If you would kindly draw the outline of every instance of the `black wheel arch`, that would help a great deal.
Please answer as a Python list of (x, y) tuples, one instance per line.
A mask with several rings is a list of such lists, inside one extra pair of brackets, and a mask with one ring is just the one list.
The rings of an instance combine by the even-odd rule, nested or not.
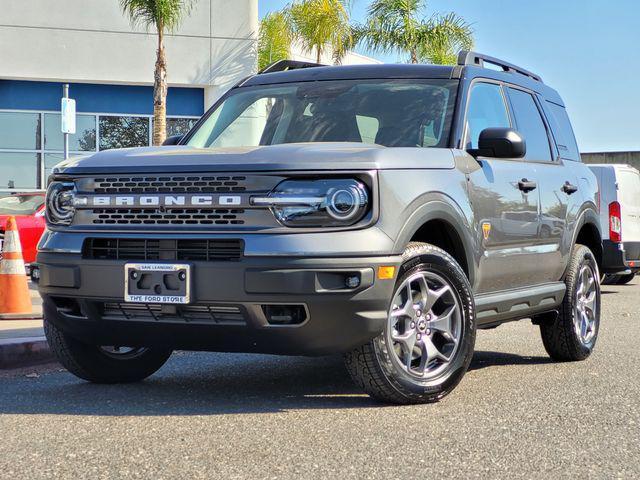
[(405, 223), (398, 236), (393, 250), (400, 252), (404, 251), (411, 241), (422, 242), (434, 245), (446, 251), (457, 261), (473, 286), (476, 273), (475, 253), (473, 229), (459, 206), (445, 196), (439, 196), (424, 203), (414, 211)]
[(593, 253), (600, 271), (602, 271), (603, 248), (602, 243), (602, 235), (599, 216), (594, 205), (587, 204), (578, 217), (576, 223), (572, 238), (571, 248), (577, 243), (587, 246)]

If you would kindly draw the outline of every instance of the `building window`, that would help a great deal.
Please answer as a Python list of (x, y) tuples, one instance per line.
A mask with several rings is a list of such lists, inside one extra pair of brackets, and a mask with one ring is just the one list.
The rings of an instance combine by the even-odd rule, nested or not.
[(100, 150), (104, 150), (118, 148), (149, 146), (149, 138), (150, 126), (149, 117), (119, 116), (99, 116), (99, 146)]
[(188, 118), (167, 118), (167, 137), (178, 135), (184, 135), (197, 123), (198, 119)]
[(3, 132), (0, 136), (0, 149), (36, 150), (41, 148), (41, 139), (40, 114), (36, 113), (14, 112), (0, 112), (0, 132)]
[(0, 152), (0, 189), (31, 189), (36, 188), (38, 179), (38, 173), (40, 161), (40, 153), (10, 152)]
[[(80, 114), (76, 116), (76, 134), (69, 135), (69, 147), (70, 151), (95, 151), (96, 147), (96, 119), (95, 115), (84, 115)], [(63, 151), (63, 135), (61, 131), (61, 115), (54, 113), (44, 113), (44, 149)]]
[[(7, 189), (44, 189), (54, 166), (63, 160), (63, 136), (60, 130), (60, 114), (56, 112), (5, 111), (0, 111), (0, 188), (0, 192)], [(79, 113), (76, 118), (76, 134), (69, 136), (70, 157), (75, 157), (105, 149), (146, 146), (151, 144), (152, 115), (137, 116), (88, 113)], [(167, 117), (167, 135), (185, 134), (199, 119), (193, 117)]]

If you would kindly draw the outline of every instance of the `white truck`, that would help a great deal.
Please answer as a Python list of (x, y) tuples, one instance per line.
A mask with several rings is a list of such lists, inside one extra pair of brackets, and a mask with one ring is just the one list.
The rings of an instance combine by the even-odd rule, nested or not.
[(601, 230), (603, 238), (603, 251), (602, 272), (605, 276), (603, 282), (609, 284), (625, 284), (632, 280), (640, 267), (640, 172), (628, 164), (593, 164), (588, 166), (596, 176), (599, 188)]

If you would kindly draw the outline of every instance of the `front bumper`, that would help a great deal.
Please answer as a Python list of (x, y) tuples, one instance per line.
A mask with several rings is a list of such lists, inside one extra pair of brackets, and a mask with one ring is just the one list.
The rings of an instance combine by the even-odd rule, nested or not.
[[(379, 334), (383, 329), (396, 279), (377, 280), (378, 266), (400, 266), (401, 256), (352, 257), (348, 258), (249, 257), (233, 262), (192, 262), (192, 306), (199, 311), (198, 315), (185, 314), (181, 308), (155, 306), (138, 314), (129, 310), (130, 304), (124, 304), (124, 260), (84, 260), (81, 254), (41, 252), (38, 256), (40, 275), (39, 289), (42, 295), (45, 318), (73, 337), (90, 344), (138, 346), (168, 346), (175, 349), (313, 355), (327, 354), (347, 351), (365, 343)], [(264, 305), (289, 305), (304, 308), (305, 320), (292, 325), (270, 323)], [(361, 284), (355, 288), (346, 288), (343, 279), (354, 274), (360, 276)]]
[(611, 274), (615, 274), (634, 273), (640, 270), (640, 242), (632, 242), (616, 243), (609, 240), (603, 240), (603, 250), (602, 273)]

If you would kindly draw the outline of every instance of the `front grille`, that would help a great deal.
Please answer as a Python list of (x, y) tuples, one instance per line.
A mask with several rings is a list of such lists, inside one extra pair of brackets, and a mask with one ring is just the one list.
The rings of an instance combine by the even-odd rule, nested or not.
[(198, 176), (142, 176), (120, 177), (103, 177), (94, 179), (94, 193), (211, 193), (234, 192), (242, 192), (246, 190), (245, 184), (246, 176)]
[(196, 261), (237, 261), (242, 257), (244, 249), (244, 242), (239, 239), (179, 239), (175, 240), (110, 238), (90, 238), (85, 241), (82, 258), (108, 260), (173, 260)]
[(137, 209), (93, 209), (93, 224), (114, 225), (241, 225), (245, 223), (241, 216), (245, 213), (245, 209), (173, 209), (169, 211)]
[(232, 306), (211, 304), (173, 305), (116, 303), (103, 303), (103, 315), (104, 319), (142, 321), (177, 321), (199, 323), (210, 323), (228, 325), (244, 325), (246, 321), (242, 311), (239, 306)]

